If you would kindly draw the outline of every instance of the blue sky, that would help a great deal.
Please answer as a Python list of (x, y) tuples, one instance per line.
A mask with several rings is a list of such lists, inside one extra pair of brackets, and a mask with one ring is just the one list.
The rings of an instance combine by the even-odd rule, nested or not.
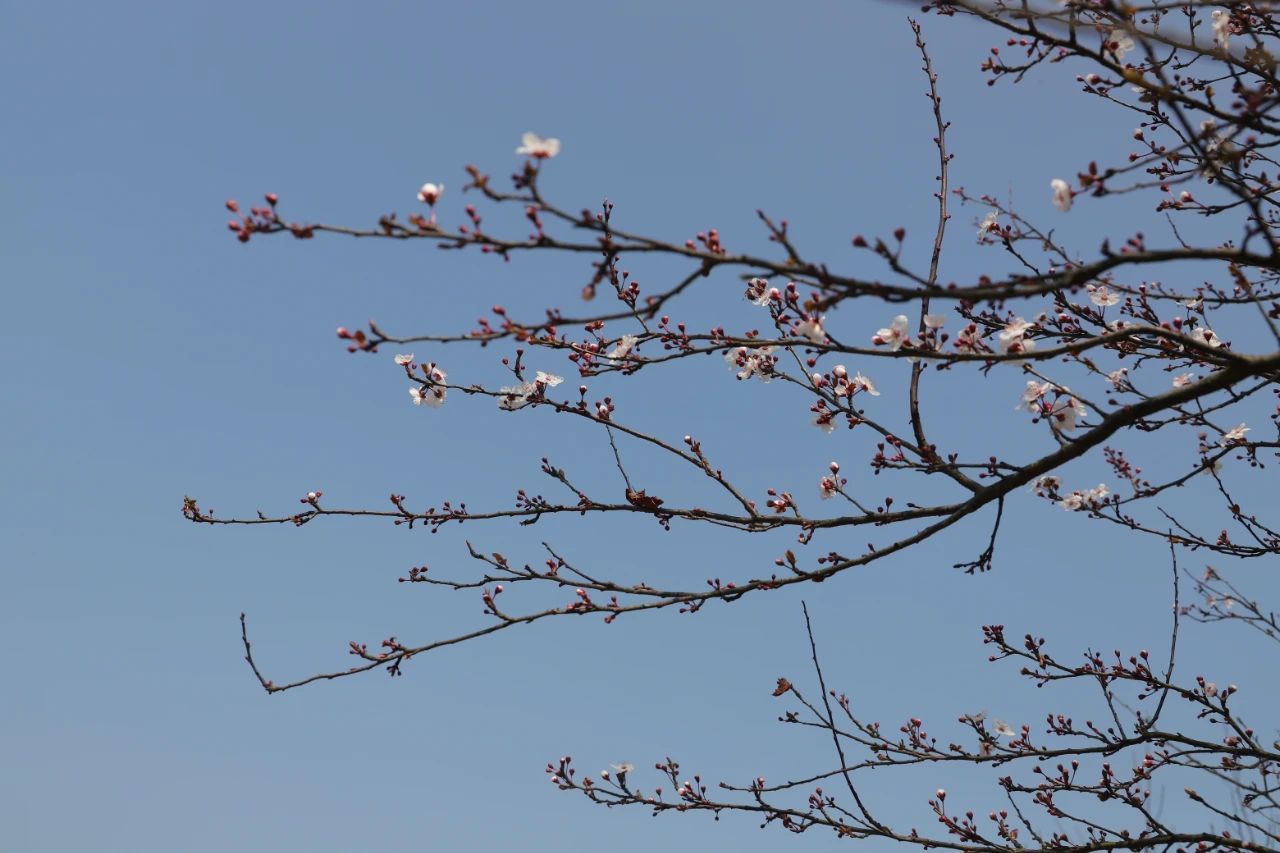
[[(985, 662), (978, 626), (992, 620), (1055, 637), (1062, 648), (1162, 646), (1169, 616), (1165, 552), (1026, 499), (1010, 507), (996, 572), (975, 579), (949, 569), (986, 536), (985, 521), (821, 588), (709, 609), (695, 617), (664, 613), (607, 626), (560, 619), (414, 661), (400, 680), (376, 674), (267, 698), (240, 659), (237, 614), (248, 611), (261, 664), (277, 680), (346, 665), (345, 642), (438, 637), (482, 623), (478, 598), (396, 584), (411, 565), (467, 572), (464, 538), (522, 561), (536, 559), (540, 539), (621, 574), (698, 585), (705, 576), (752, 577), (788, 544), (608, 519), (421, 532), (339, 520), (303, 528), (208, 529), (182, 521), (183, 494), (228, 515), (289, 510), (311, 488), (344, 505), (381, 505), (392, 490), (424, 503), (507, 506), (518, 487), (550, 491), (536, 468), (544, 453), (602, 488), (617, 488), (603, 439), (532, 411), (505, 416), (476, 401), (454, 400), (437, 412), (412, 409), (390, 354), (348, 356), (332, 332), (373, 318), (401, 333), (465, 329), (496, 300), (516, 310), (575, 304), (586, 266), (542, 257), (502, 263), (413, 245), (273, 239), (241, 246), (225, 231), (223, 201), (274, 191), (298, 218), (363, 224), (392, 209), (408, 211), (423, 180), (445, 182), (441, 216), (456, 221), (468, 161), (503, 179), (520, 162), (511, 152), (526, 129), (562, 138), (565, 151), (548, 167), (543, 188), (571, 209), (612, 199), (620, 224), (675, 239), (715, 226), (735, 245), (766, 251), (753, 210), (788, 217), (803, 249), (853, 273), (876, 272), (847, 240), (904, 225), (922, 254), (933, 224), (933, 130), (904, 6), (889, 4), (646, 3), (11, 5), (0, 43), (10, 129), (4, 146), (3, 353), (11, 366), (0, 432), (0, 530), (6, 550), (0, 632), (8, 657), (0, 711), (0, 848), (26, 851), (562, 849), (566, 841), (624, 851), (717, 844), (761, 851), (787, 842), (745, 820), (673, 819), (591, 808), (545, 783), (543, 764), (568, 752), (588, 771), (625, 759), (644, 767), (668, 754), (716, 779), (780, 778), (827, 763), (824, 745), (775, 724), (774, 677), (808, 678), (800, 598), (810, 601), (832, 681), (885, 723), (922, 711), (941, 722), (982, 707), (1015, 721), (1042, 716), (1046, 699)], [(926, 20), (957, 153), (953, 183), (1014, 198), (1086, 248), (1129, 215), (1123, 204), (1065, 218), (1049, 206), (1048, 180), (1125, 149), (1129, 123), (1074, 95), (1069, 73), (989, 90), (976, 68), (992, 37), (961, 21)], [(764, 388), (735, 383), (718, 360), (620, 394), (620, 413), (669, 436), (697, 433), (756, 495), (772, 484), (812, 492), (830, 458), (866, 482), (867, 446), (807, 427), (807, 401), (781, 411)], [(958, 449), (981, 450), (1000, 429), (1000, 452), (1030, 456), (1049, 440), (1010, 412), (1023, 380), (1011, 371), (995, 380), (935, 383), (931, 416)], [(1195, 629), (1186, 661), (1255, 688), (1259, 709), (1278, 700), (1275, 661), (1242, 653), (1230, 632)], [(938, 780), (901, 776), (876, 793), (888, 815), (929, 825), (923, 805)], [(943, 277), (970, 275), (979, 265), (969, 208), (957, 210)], [(688, 316), (749, 319), (732, 278), (691, 302)], [(457, 374), (496, 379), (496, 352), (418, 349)], [(639, 451), (627, 451), (669, 495), (703, 490)], [(884, 406), (902, 389), (903, 364), (875, 366)], [(846, 313), (847, 328), (875, 330), (892, 313), (878, 306)], [(656, 289), (674, 270), (637, 260), (632, 272)], [(1249, 566), (1239, 579), (1260, 592), (1278, 587)]]

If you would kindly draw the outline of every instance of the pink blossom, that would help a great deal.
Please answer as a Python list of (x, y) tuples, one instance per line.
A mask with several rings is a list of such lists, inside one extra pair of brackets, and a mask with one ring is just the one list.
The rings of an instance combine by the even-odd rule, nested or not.
[(412, 363), (415, 354), (410, 353), (408, 354), (397, 354), (394, 358), (395, 363), (403, 366)]

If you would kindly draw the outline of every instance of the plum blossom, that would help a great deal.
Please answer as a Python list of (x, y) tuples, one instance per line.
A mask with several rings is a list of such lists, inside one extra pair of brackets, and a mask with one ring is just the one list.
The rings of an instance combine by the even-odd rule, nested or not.
[(830, 434), (834, 432), (836, 428), (835, 420), (838, 413), (825, 408), (820, 408), (813, 421), (814, 425), (822, 429), (825, 433)]
[(725, 359), (730, 368), (735, 371), (738, 379), (743, 380), (756, 376), (764, 382), (770, 381), (777, 358), (771, 355), (775, 347), (769, 346), (759, 348), (737, 347), (726, 352)]
[(822, 324), (826, 317), (812, 317), (804, 320), (798, 324), (795, 328), (796, 333), (805, 337), (816, 344), (822, 344), (826, 342), (827, 337)]
[(1071, 209), (1073, 196), (1071, 189), (1067, 182), (1059, 178), (1056, 178), (1051, 181), (1051, 187), (1053, 191), (1053, 203), (1056, 208), (1065, 213)]
[(1194, 382), (1196, 377), (1191, 373), (1184, 373), (1173, 377), (1172, 382), (1172, 386), (1175, 388), (1181, 388), (1189, 386)]
[(1100, 484), (1093, 489), (1083, 491), (1079, 490), (1074, 491), (1058, 503), (1066, 511), (1077, 511), (1085, 509), (1093, 509), (1103, 503), (1109, 493), (1108, 487), (1104, 484)]
[(1120, 295), (1112, 291), (1105, 285), (1100, 285), (1096, 286), (1091, 284), (1086, 286), (1090, 302), (1099, 307), (1107, 307), (1117, 305), (1121, 300)]
[(1088, 411), (1080, 401), (1071, 396), (1062, 396), (1054, 403), (1047, 416), (1050, 420), (1051, 425), (1058, 431), (1070, 431), (1075, 429), (1077, 420), (1087, 419)]
[(607, 354), (607, 358), (615, 360), (621, 360), (631, 353), (638, 341), (638, 337), (634, 335), (625, 335), (620, 338), (618, 342)]
[(1212, 25), (1215, 41), (1223, 50), (1227, 49), (1231, 33), (1230, 14), (1224, 10), (1218, 9), (1211, 12)]
[(980, 240), (986, 236), (989, 231), (999, 229), (998, 221), (999, 213), (995, 210), (991, 210), (986, 215), (983, 220), (980, 221), (977, 235)]
[(416, 385), (409, 388), (409, 394), (415, 406), (426, 405), (435, 409), (444, 403), (447, 393), (447, 388), (441, 387), (431, 387), (425, 388)]
[(1107, 380), (1114, 388), (1119, 389), (1127, 382), (1127, 376), (1128, 368), (1122, 367), (1108, 373), (1106, 376)]
[(634, 765), (628, 762), (621, 762), (619, 763), (610, 765), (613, 769), (620, 777), (634, 771)]
[(419, 201), (431, 206), (434, 206), (439, 197), (443, 194), (444, 189), (444, 185), (429, 182), (423, 184), (417, 195)]
[(1050, 382), (1039, 383), (1033, 380), (1029, 380), (1018, 404), (1014, 410), (1024, 409), (1034, 412), (1040, 410), (1040, 402), (1046, 393), (1054, 387)]
[(1018, 737), (1018, 732), (1011, 726), (1003, 720), (995, 720), (993, 724), (993, 731), (998, 735), (1013, 738)]
[(859, 389), (867, 393), (872, 396), (880, 396), (880, 393), (875, 386), (871, 379), (858, 372), (853, 378), (850, 383), (855, 389)]
[(776, 295), (781, 296), (777, 288), (770, 288), (767, 279), (756, 277), (747, 281), (746, 298), (758, 306), (767, 306)]
[(1035, 480), (1032, 484), (1031, 489), (1034, 494), (1041, 497), (1050, 497), (1056, 494), (1061, 486), (1061, 482), (1060, 478), (1054, 475), (1043, 475)]
[(1223, 345), (1221, 339), (1210, 329), (1203, 327), (1196, 327), (1190, 334), (1191, 338), (1201, 344), (1213, 348), (1219, 348)]
[(536, 398), (542, 395), (547, 387), (555, 387), (563, 382), (563, 378), (558, 376), (538, 371), (534, 380), (525, 382), (515, 386), (506, 386), (499, 389), (498, 406), (506, 410), (515, 410), (530, 404)]
[(922, 319), (925, 326), (930, 329), (938, 329), (945, 325), (946, 319), (946, 315), (934, 314), (925, 314)]
[(1107, 38), (1107, 47), (1112, 50), (1117, 61), (1123, 61), (1124, 56), (1135, 49), (1136, 45), (1134, 41), (1125, 31), (1116, 29), (1111, 31)]
[(835, 496), (838, 492), (840, 488), (838, 477), (834, 474), (822, 477), (820, 481), (820, 496), (822, 500), (827, 500)]
[(879, 329), (872, 339), (872, 343), (878, 345), (887, 345), (894, 351), (898, 351), (906, 340), (909, 324), (909, 318), (905, 315), (897, 315), (888, 327)]
[(556, 138), (542, 138), (531, 132), (527, 132), (522, 135), (522, 145), (514, 151), (518, 154), (525, 154), (536, 159), (545, 159), (553, 157), (559, 153), (561, 146), (560, 140)]
[(415, 355), (409, 352), (408, 354), (397, 354), (394, 358), (395, 363), (402, 366), (412, 363)]
[(1034, 324), (1030, 323), (1019, 316), (1006, 325), (1004, 329), (998, 334), (1001, 351), (1005, 353), (1032, 352), (1035, 348), (1034, 340), (1026, 337), (1027, 333)]
[(966, 353), (976, 353), (980, 351), (982, 347), (981, 339), (977, 324), (971, 322), (964, 328), (960, 331), (955, 340), (954, 344), (956, 351)]
[(1245, 434), (1252, 430), (1243, 423), (1225, 432), (1219, 442), (1221, 446), (1226, 447), (1246, 443)]

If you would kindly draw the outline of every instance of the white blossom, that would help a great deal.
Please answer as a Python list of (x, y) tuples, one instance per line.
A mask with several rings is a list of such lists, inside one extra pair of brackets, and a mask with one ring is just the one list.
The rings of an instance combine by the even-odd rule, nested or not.
[(506, 410), (516, 410), (529, 404), (529, 398), (537, 389), (536, 383), (526, 382), (515, 386), (506, 386), (499, 389), (498, 406)]
[(1172, 386), (1175, 388), (1180, 388), (1187, 387), (1195, 381), (1195, 376), (1191, 373), (1184, 373), (1173, 377), (1172, 382)]
[(624, 335), (619, 340), (617, 344), (608, 352), (606, 357), (610, 359), (617, 360), (623, 359), (631, 352), (638, 342), (638, 337), (634, 335)]
[(1029, 411), (1037, 411), (1039, 407), (1039, 402), (1053, 386), (1048, 382), (1040, 383), (1033, 380), (1029, 380), (1018, 404), (1014, 409), (1018, 410), (1025, 409)]
[(554, 387), (559, 385), (564, 381), (563, 377), (539, 371), (536, 374), (536, 382), (547, 387)]
[(1222, 345), (1220, 338), (1210, 329), (1203, 327), (1197, 327), (1190, 333), (1190, 337), (1199, 343), (1212, 348), (1220, 348)]
[(397, 354), (394, 358), (395, 363), (401, 366), (411, 364), (414, 358), (414, 354), (411, 353), (407, 354)]
[(1060, 431), (1070, 431), (1075, 429), (1077, 420), (1087, 419), (1088, 411), (1080, 401), (1070, 396), (1062, 396), (1054, 403), (1048, 415), (1053, 426)]
[(923, 317), (923, 323), (927, 328), (938, 329), (942, 327), (946, 321), (946, 316), (937, 314), (925, 314)]
[(822, 344), (826, 342), (826, 335), (822, 324), (826, 317), (807, 318), (796, 326), (796, 333), (801, 335), (807, 338), (815, 344)]
[(1059, 178), (1056, 178), (1051, 181), (1051, 187), (1053, 191), (1053, 203), (1056, 208), (1062, 212), (1066, 212), (1070, 210), (1072, 206), (1072, 192), (1070, 187), (1067, 182)]
[(746, 298), (758, 306), (768, 306), (774, 293), (778, 293), (776, 288), (770, 288), (767, 280), (762, 278), (757, 277), (748, 280), (746, 294)]
[(1127, 380), (1127, 376), (1128, 368), (1122, 367), (1108, 373), (1106, 377), (1109, 383), (1115, 388), (1119, 389)]
[(1047, 497), (1056, 494), (1061, 486), (1060, 478), (1054, 475), (1043, 475), (1035, 480), (1032, 484), (1031, 489), (1036, 496)]
[(855, 375), (850, 383), (853, 387), (862, 390), (872, 396), (881, 396), (871, 379), (858, 372)]
[(737, 347), (726, 352), (725, 359), (730, 368), (734, 370), (738, 379), (743, 380), (756, 376), (764, 382), (768, 382), (772, 378), (773, 368), (776, 363), (776, 358), (771, 355), (774, 347), (767, 346), (759, 348)]
[(444, 185), (429, 182), (423, 184), (417, 195), (420, 202), (433, 206), (444, 191)]
[(1227, 49), (1231, 33), (1230, 22), (1230, 14), (1224, 10), (1218, 9), (1211, 12), (1212, 25), (1214, 36), (1214, 40), (1223, 50)]
[(990, 231), (999, 228), (998, 221), (999, 213), (995, 210), (990, 210), (979, 224), (977, 235), (980, 240)]
[(1221, 446), (1225, 447), (1237, 444), (1245, 443), (1246, 439), (1244, 434), (1252, 430), (1243, 423), (1242, 423), (1224, 433), (1219, 442)]
[(1110, 493), (1108, 487), (1104, 484), (1100, 484), (1092, 489), (1083, 491), (1079, 490), (1074, 491), (1058, 503), (1066, 511), (1077, 511), (1088, 508), (1093, 509), (1102, 504)]
[(1008, 323), (998, 335), (1001, 351), (1005, 353), (1014, 352), (1032, 352), (1035, 348), (1035, 341), (1025, 336), (1033, 324), (1020, 317), (1016, 318)]
[(1136, 45), (1133, 39), (1124, 30), (1112, 30), (1107, 39), (1107, 46), (1112, 49), (1117, 61), (1123, 61), (1124, 56), (1135, 49)]
[(441, 387), (434, 387), (424, 388), (416, 385), (409, 388), (409, 394), (415, 406), (426, 405), (433, 408), (439, 407), (445, 400), (447, 393), (447, 388)]
[(1013, 738), (1018, 737), (1018, 732), (1011, 726), (1003, 720), (995, 720), (993, 724), (993, 731), (998, 735)]
[(821, 499), (826, 500), (835, 496), (840, 488), (838, 480), (834, 474), (826, 476), (820, 479), (820, 495)]
[(1101, 285), (1095, 286), (1090, 284), (1086, 286), (1090, 302), (1099, 307), (1108, 307), (1118, 304), (1121, 300), (1120, 295), (1112, 291), (1105, 285)]
[(514, 151), (518, 154), (525, 154), (536, 159), (545, 159), (556, 156), (559, 152), (561, 147), (560, 139), (554, 138), (542, 138), (531, 132), (527, 132), (522, 135), (522, 145)]
[(872, 339), (873, 344), (882, 345), (887, 345), (894, 351), (898, 351), (906, 340), (909, 322), (907, 315), (897, 315), (888, 327), (879, 329)]

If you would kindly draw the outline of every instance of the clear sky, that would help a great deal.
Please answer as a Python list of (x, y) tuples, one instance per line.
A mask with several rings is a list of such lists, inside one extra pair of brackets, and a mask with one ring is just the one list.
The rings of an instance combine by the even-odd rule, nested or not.
[[(434, 412), (411, 408), (391, 354), (347, 355), (332, 330), (373, 318), (400, 333), (463, 330), (490, 305), (574, 307), (585, 266), (536, 258), (504, 263), (412, 245), (273, 239), (240, 246), (225, 229), (222, 201), (274, 191), (298, 218), (366, 224), (392, 209), (408, 211), (423, 180), (446, 184), (441, 216), (457, 221), (466, 162), (504, 178), (520, 161), (511, 152), (526, 129), (562, 138), (565, 150), (546, 170), (545, 189), (572, 210), (611, 198), (624, 225), (678, 240), (714, 226), (734, 245), (767, 252), (753, 210), (789, 217), (804, 250), (852, 273), (877, 271), (847, 241), (904, 224), (922, 253), (933, 223), (931, 121), (904, 6), (886, 3), (646, 3), (8, 3), (0, 43), (6, 111), (0, 268), (7, 380), (0, 418), (0, 510), (4, 587), (0, 600), (0, 849), (18, 851), (359, 851), (715, 848), (769, 851), (792, 841), (746, 820), (607, 812), (556, 792), (544, 779), (545, 762), (571, 752), (584, 771), (672, 756), (714, 780), (782, 776), (827, 765), (824, 742), (778, 726), (773, 678), (808, 679), (800, 597), (809, 600), (833, 681), (885, 725), (914, 712), (945, 723), (981, 707), (1014, 721), (1041, 719), (1048, 699), (986, 661), (978, 626), (991, 621), (1052, 636), (1061, 649), (1163, 647), (1169, 616), (1166, 552), (1021, 496), (1010, 509), (995, 572), (975, 578), (951, 570), (986, 536), (985, 522), (826, 585), (683, 616), (541, 624), (413, 661), (395, 681), (377, 673), (268, 698), (240, 659), (237, 614), (248, 611), (262, 665), (278, 681), (347, 665), (346, 641), (423, 640), (483, 624), (478, 597), (396, 584), (411, 565), (468, 572), (464, 541), (533, 561), (541, 539), (620, 574), (685, 583), (762, 574), (787, 542), (576, 518), (428, 533), (334, 519), (303, 528), (207, 529), (181, 519), (184, 493), (227, 515), (290, 511), (308, 489), (323, 489), (335, 505), (382, 505), (393, 490), (427, 503), (508, 506), (517, 487), (551, 490), (536, 469), (544, 453), (596, 484), (615, 480), (602, 437), (530, 411), (509, 415), (461, 398)], [(957, 152), (953, 182), (1013, 198), (1087, 249), (1122, 220), (1124, 205), (1063, 215), (1050, 208), (1048, 180), (1125, 148), (1130, 118), (1102, 113), (1073, 92), (1072, 71), (989, 90), (976, 68), (993, 37), (963, 22), (926, 19)], [(629, 417), (673, 437), (696, 431), (757, 495), (773, 484), (810, 497), (830, 458), (866, 484), (868, 447), (808, 427), (807, 401), (771, 410), (780, 389), (734, 383), (722, 363), (706, 364), (620, 399)], [(998, 429), (1001, 452), (1029, 457), (1049, 441), (1011, 411), (1023, 381), (1013, 370), (987, 382), (934, 383), (930, 414), (960, 448), (981, 448)], [(1186, 661), (1244, 686), (1259, 709), (1280, 703), (1275, 662), (1238, 651), (1240, 636), (1196, 627)], [(939, 780), (902, 773), (873, 794), (886, 814), (931, 824), (923, 804)], [(957, 210), (944, 278), (973, 272), (975, 208)], [(496, 351), (418, 349), (460, 376), (495, 377)], [(737, 282), (726, 278), (689, 310), (747, 321)], [(902, 403), (903, 364), (877, 367), (886, 411)], [(844, 311), (846, 328), (874, 331), (891, 313), (878, 306)], [(655, 464), (655, 493), (702, 490)], [(1237, 580), (1273, 597), (1280, 585), (1248, 566)], [(656, 289), (671, 270), (636, 260), (632, 272)], [(1096, 483), (1101, 469), (1081, 467), (1081, 486)]]

